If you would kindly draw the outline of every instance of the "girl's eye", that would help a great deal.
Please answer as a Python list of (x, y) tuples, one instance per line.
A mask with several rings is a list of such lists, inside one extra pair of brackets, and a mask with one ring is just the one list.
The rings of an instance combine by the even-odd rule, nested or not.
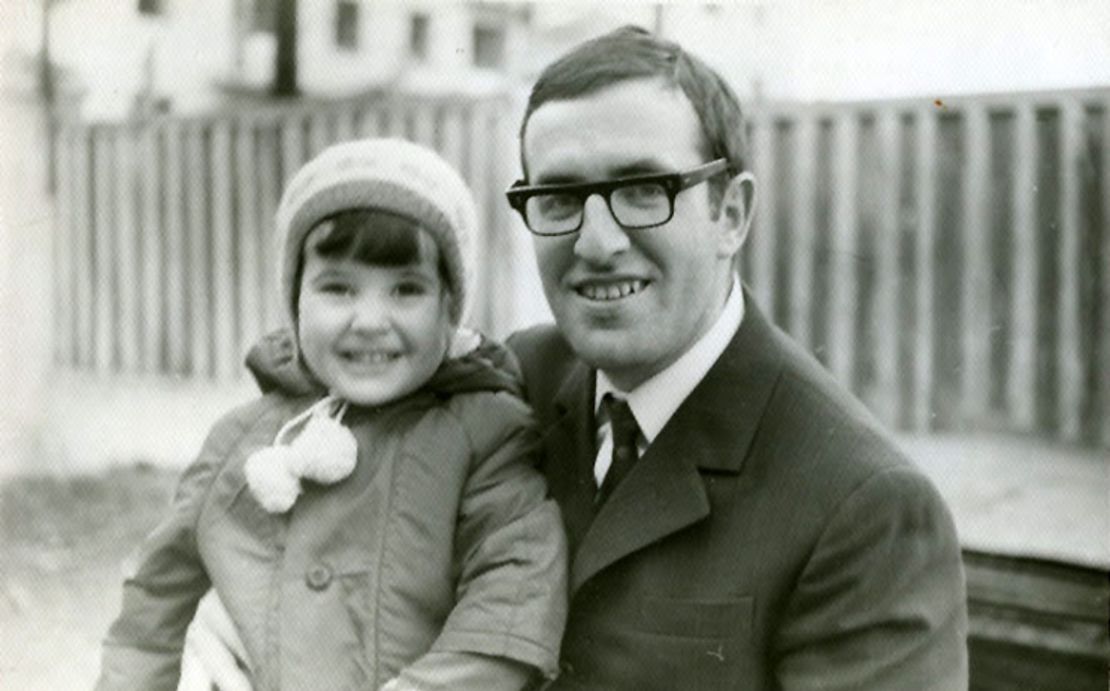
[(353, 294), (353, 290), (348, 284), (339, 282), (327, 282), (319, 285), (319, 291), (324, 294), (338, 296), (348, 296)]
[(397, 295), (403, 297), (420, 296), (427, 293), (427, 289), (422, 283), (416, 282), (402, 282), (396, 286), (395, 291)]

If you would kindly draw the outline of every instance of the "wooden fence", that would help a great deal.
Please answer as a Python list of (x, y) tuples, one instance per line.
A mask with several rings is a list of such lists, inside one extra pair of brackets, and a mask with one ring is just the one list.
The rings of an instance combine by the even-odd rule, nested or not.
[(891, 425), (916, 431), (985, 429), (1026, 432), (1095, 445), (1110, 445), (1110, 90), (965, 98), (952, 102), (889, 102), (803, 107), (770, 107), (754, 114), (751, 129), (756, 177), (763, 181), (757, 225), (743, 258), (744, 274), (774, 318), (804, 344)]
[[(750, 115), (753, 166), (761, 185), (757, 225), (743, 258), (744, 276), (767, 310), (887, 421), (898, 428), (922, 431), (994, 428), (1110, 447), (1110, 90), (970, 98), (948, 103), (888, 102), (824, 106), (765, 106)], [(509, 286), (512, 273), (496, 260), (507, 232), (521, 232), (500, 195), (515, 172), (512, 109), (507, 98), (425, 99), (386, 97), (186, 120), (168, 119), (108, 126), (67, 125), (58, 132), (58, 186), (56, 358), (61, 366), (86, 370), (226, 379), (238, 376), (242, 351), (277, 320), (270, 224), (283, 181), (308, 157), (334, 140), (391, 133), (431, 144), (461, 169), (477, 194), (483, 227), (476, 322), (495, 331), (504, 320), (494, 286)]]
[[(59, 365), (107, 374), (132, 373), (227, 380), (242, 375), (242, 354), (260, 335), (281, 324), (271, 223), (284, 185), (300, 165), (331, 143), (357, 137), (398, 136), (433, 146), (461, 171), (476, 195), (482, 236), (476, 239), (480, 258), (495, 255), (502, 234), (509, 226), (500, 193), (514, 147), (511, 131), (505, 133), (507, 98), (412, 98), (384, 96), (351, 101), (253, 109), (242, 113), (100, 125), (69, 124), (58, 130), (58, 147), (55, 356)], [(474, 298), (473, 321), (486, 328), (500, 321), (499, 302), (486, 291), (507, 281), (498, 262), (486, 262)]]

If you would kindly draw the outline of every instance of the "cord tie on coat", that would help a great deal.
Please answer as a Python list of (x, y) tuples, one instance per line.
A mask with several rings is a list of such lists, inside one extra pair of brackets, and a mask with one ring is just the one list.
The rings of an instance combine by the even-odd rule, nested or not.
[[(248, 457), (244, 469), (249, 488), (260, 505), (269, 513), (285, 513), (291, 508), (302, 490), (302, 479), (324, 484), (333, 484), (349, 476), (357, 463), (357, 443), (351, 432), (340, 422), (348, 407), (348, 402), (330, 394), (317, 402), (282, 426), (271, 445), (257, 450)], [(290, 441), (293, 432), (299, 428), (300, 432)]]

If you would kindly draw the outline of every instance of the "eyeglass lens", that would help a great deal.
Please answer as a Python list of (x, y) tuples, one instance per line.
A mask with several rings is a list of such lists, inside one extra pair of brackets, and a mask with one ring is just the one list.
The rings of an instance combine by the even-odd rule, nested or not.
[[(661, 224), (670, 217), (672, 200), (665, 187), (658, 183), (634, 183), (611, 190), (605, 197), (610, 213), (619, 224), (628, 228), (646, 227)], [(581, 223), (587, 194), (553, 193), (536, 195), (528, 199), (525, 207), (528, 225), (537, 233), (555, 234), (575, 230)]]

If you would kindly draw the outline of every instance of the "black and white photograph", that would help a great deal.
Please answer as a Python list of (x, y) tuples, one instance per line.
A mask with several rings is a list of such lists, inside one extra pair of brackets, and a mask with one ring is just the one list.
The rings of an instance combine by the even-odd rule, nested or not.
[(618, 691), (1099, 690), (1110, 688), (1110, 4), (1103, 0), (622, 0), (0, 0), (0, 474), (0, 690), (129, 690)]

